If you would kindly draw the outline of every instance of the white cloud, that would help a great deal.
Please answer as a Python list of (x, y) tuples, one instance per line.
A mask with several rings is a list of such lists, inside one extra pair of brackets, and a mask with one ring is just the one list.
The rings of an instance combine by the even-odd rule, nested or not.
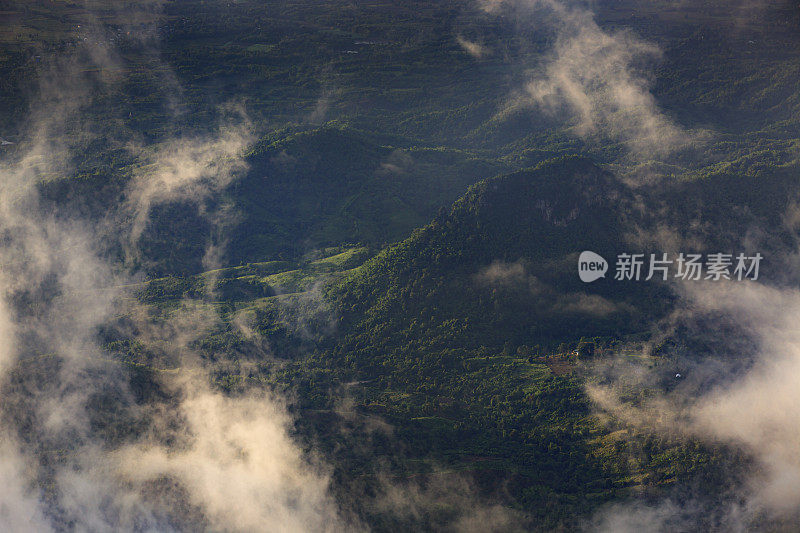
[(456, 39), (458, 43), (468, 54), (477, 59), (481, 59), (488, 54), (488, 49), (480, 43), (466, 39), (464, 36), (458, 35)]
[(506, 8), (514, 8), (516, 16), (529, 23), (544, 27), (555, 34), (555, 44), (520, 93), (512, 97), (502, 115), (513, 109), (533, 107), (546, 113), (564, 117), (573, 125), (576, 135), (588, 138), (597, 138), (622, 142), (633, 153), (641, 157), (666, 155), (702, 137), (699, 133), (686, 131), (660, 110), (650, 90), (650, 78), (645, 67), (660, 56), (659, 48), (628, 31), (606, 31), (597, 24), (591, 11), (584, 7), (557, 0), (483, 0), (480, 5), (488, 12), (496, 12)]

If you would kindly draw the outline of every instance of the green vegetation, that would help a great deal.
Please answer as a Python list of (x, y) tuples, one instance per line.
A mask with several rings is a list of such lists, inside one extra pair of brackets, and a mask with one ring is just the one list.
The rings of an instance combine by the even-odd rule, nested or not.
[[(622, 355), (632, 365), (674, 375), (668, 355), (621, 349), (648, 338), (655, 323), (669, 315), (677, 298), (665, 284), (603, 281), (583, 285), (573, 271), (579, 252), (590, 249), (608, 258), (620, 252), (656, 253), (671, 239), (716, 251), (738, 252), (749, 237), (765, 255), (791, 250), (796, 238), (788, 212), (800, 198), (800, 118), (797, 10), (782, 6), (733, 18), (722, 1), (675, 7), (673, 2), (600, 2), (597, 20), (608, 31), (626, 27), (657, 43), (665, 52), (653, 65), (653, 96), (667, 117), (686, 130), (711, 132), (671, 156), (634, 156), (618, 138), (576, 137), (574, 124), (524, 106), (507, 110), (553, 44), (555, 36), (538, 28), (517, 27), (482, 10), (472, 1), (287, 2), (250, 0), (165, 2), (163, 18), (145, 13), (134, 25), (102, 2), (90, 2), (106, 33), (85, 34), (86, 8), (73, 1), (0, 1), (0, 135), (20, 144), (0, 147), (0, 155), (26, 149), (22, 137), (41, 63), (56, 54), (86, 54), (88, 39), (114, 46), (108, 65), (81, 75), (104, 90), (75, 96), (83, 113), (57, 133), (74, 152), (64, 173), (41, 176), (44, 209), (101, 223), (109, 205), (124, 202), (125, 185), (147, 162), (124, 141), (133, 137), (146, 146), (207, 134), (226, 121), (225, 104), (237, 103), (251, 122), (255, 138), (242, 155), (246, 167), (206, 207), (233, 206), (222, 237), (191, 201), (156, 204), (139, 243), (141, 257), (131, 267), (147, 278), (130, 293), (160, 323), (169, 324), (189, 301), (220, 318), (192, 344), (212, 370), (216, 386), (232, 394), (251, 386), (286, 392), (297, 420), (295, 435), (308, 448), (318, 450), (333, 467), (334, 492), (377, 531), (447, 526), (446, 511), (406, 520), (385, 514), (368, 496), (379, 492), (383, 477), (401, 481), (469, 476), (486, 499), (519, 510), (532, 530), (574, 530), (602, 505), (636, 494), (654, 498), (686, 486), (715, 495), (736, 481), (721, 474), (742, 469), (749, 461), (740, 452), (632, 427), (619, 420), (599, 418), (585, 390), (597, 377), (591, 365)], [(178, 362), (123, 335), (126, 317), (99, 333), (112, 361), (125, 364), (137, 394), (157, 397), (155, 374), (183, 371)], [(458, 44), (461, 35), (487, 44), (491, 52), (475, 59)], [(209, 244), (221, 245), (220, 268), (208, 272), (202, 261)], [(37, 356), (18, 372), (46, 372), (54, 362)], [(622, 395), (633, 406), (657, 386)], [(763, 267), (767, 276), (778, 271), (768, 258)], [(117, 244), (110, 244), (108, 255), (123, 256)]]

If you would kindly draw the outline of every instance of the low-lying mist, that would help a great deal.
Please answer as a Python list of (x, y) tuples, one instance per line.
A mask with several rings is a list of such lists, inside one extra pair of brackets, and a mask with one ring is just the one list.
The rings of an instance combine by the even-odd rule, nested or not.
[[(174, 203), (189, 206), (210, 228), (201, 265), (206, 270), (219, 269), (226, 244), (225, 231), (238, 222), (235, 207), (220, 199), (220, 193), (248, 168), (243, 155), (255, 132), (242, 105), (222, 105), (215, 113), (220, 123), (150, 142), (115, 119), (101, 125), (86, 112), (100, 94), (125, 82), (125, 62), (107, 38), (109, 34), (98, 19), (89, 15), (82, 26), (88, 40), (66, 57), (44, 59), (27, 126), (0, 164), (0, 390), (0, 412), (0, 526), (7, 531), (359, 531), (367, 528), (332, 492), (332, 467), (299, 437), (285, 395), (250, 379), (248, 361), (225, 353), (200, 353), (197, 342), (227, 320), (214, 305), (215, 276), (207, 276), (202, 296), (155, 313), (135, 298), (148, 266), (141, 247), (155, 208)], [(423, 488), (414, 482), (400, 485), (385, 478), (369, 506), (411, 522), (441, 503), (459, 507), (453, 528), (466, 531), (517, 526), (517, 515), (499, 506), (483, 505), (467, 482)], [(42, 183), (71, 176), (87, 148), (94, 140), (136, 162), (136, 171), (126, 177), (120, 196), (100, 217), (87, 218), (78, 210), (40, 196)], [(118, 1), (109, 7), (132, 21), (129, 41), (158, 62), (157, 18), (160, 1), (133, 6)], [(270, 358), (270, 346), (240, 316), (229, 322), (253, 346), (251, 352)], [(180, 119), (180, 86), (166, 65), (158, 65), (170, 96), (163, 106)], [(129, 360), (108, 347), (110, 341), (137, 346), (152, 364)], [(215, 384), (215, 362), (224, 367), (228, 377), (246, 385), (225, 391)], [(315, 290), (308, 293), (306, 307), (320, 306), (327, 313)]]
[[(666, 334), (656, 340), (671, 340), (660, 356), (667, 365), (648, 370), (619, 360), (612, 369), (607, 361), (593, 369), (599, 378), (586, 389), (601, 413), (624, 426), (675, 439), (688, 439), (744, 453), (723, 479), (731, 485), (719, 485), (717, 494), (700, 493), (680, 484), (663, 499), (636, 499), (626, 504), (616, 504), (599, 513), (591, 529), (602, 531), (632, 531), (644, 528), (654, 531), (686, 531), (700, 529), (724, 531), (781, 530), (796, 522), (800, 499), (800, 464), (797, 460), (799, 423), (798, 412), (798, 341), (795, 324), (800, 305), (800, 296), (795, 288), (751, 282), (746, 284), (705, 282), (681, 287), (682, 303), (665, 324)], [(642, 400), (631, 402), (636, 390), (651, 392)]]

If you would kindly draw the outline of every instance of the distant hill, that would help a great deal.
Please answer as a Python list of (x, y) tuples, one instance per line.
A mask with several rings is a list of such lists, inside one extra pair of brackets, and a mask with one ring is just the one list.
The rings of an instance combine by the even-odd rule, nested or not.
[(394, 146), (377, 137), (345, 128), (325, 127), (295, 134), (271, 143), (258, 143), (246, 156), (251, 169), (242, 180), (234, 184), (229, 192), (243, 218), (231, 238), (229, 249), (232, 262), (259, 260), (279, 256), (296, 256), (317, 247), (348, 242), (358, 242), (378, 245), (397, 241), (407, 236), (412, 229), (428, 222), (439, 209), (450, 204), (472, 184), (507, 167), (469, 152), (443, 148), (419, 147), (401, 139), (386, 139), (395, 142)]
[[(482, 181), (455, 203), (451, 210), (398, 245), (388, 248), (362, 267), (335, 292), (345, 313), (371, 340), (364, 343), (389, 342), (399, 347), (422, 338), (444, 342), (455, 327), (461, 346), (497, 346), (555, 342), (559, 339), (598, 335), (621, 335), (643, 327), (669, 304), (665, 291), (655, 283), (613, 282), (613, 262), (618, 252), (625, 251), (624, 235), (630, 228), (632, 193), (622, 182), (584, 157), (570, 157), (547, 161), (532, 169)], [(577, 257), (584, 250), (592, 250), (610, 259), (611, 273), (591, 285), (582, 283), (577, 277)]]

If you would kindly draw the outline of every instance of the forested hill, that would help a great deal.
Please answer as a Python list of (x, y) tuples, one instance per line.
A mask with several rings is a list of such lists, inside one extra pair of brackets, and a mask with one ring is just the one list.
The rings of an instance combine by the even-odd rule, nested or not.
[(577, 257), (585, 249), (612, 257), (625, 249), (624, 237), (635, 225), (630, 208), (634, 198), (632, 192), (611, 174), (583, 157), (568, 157), (545, 162), (535, 168), (482, 181), (432, 223), (414, 233), (409, 239), (380, 253), (335, 288), (332, 295), (339, 303), (344, 321), (358, 333), (344, 349), (357, 348), (349, 357), (367, 364), (387, 348), (407, 350), (410, 345), (423, 345), (502, 348), (507, 343), (514, 345), (551, 344), (557, 341), (597, 335), (617, 336), (640, 329), (669, 305), (658, 285), (615, 282), (612, 274), (590, 285), (581, 282), (576, 273)]
[[(581, 283), (576, 272), (578, 253), (591, 249), (610, 258), (630, 248), (626, 238), (648, 218), (633, 208), (639, 194), (587, 158), (565, 157), (544, 162), (537, 167), (480, 181), (432, 222), (332, 283), (326, 293), (339, 319), (336, 334), (321, 343), (313, 355), (296, 360), (287, 374), (309, 391), (323, 391), (331, 376), (348, 376), (359, 413), (379, 416), (394, 426), (398, 463), (393, 471), (402, 478), (413, 468), (403, 460), (431, 460), (440, 467), (473, 474), (485, 493), (526, 511), (531, 529), (576, 528), (598, 505), (636, 490), (654, 494), (666, 494), (678, 479), (708, 490), (733, 458), (725, 452), (710, 450), (693, 441), (660, 440), (599, 425), (583, 387), (585, 367), (574, 357), (588, 346), (614, 351), (621, 339), (636, 340), (671, 309), (674, 299), (668, 289), (657, 282), (615, 282), (612, 265), (607, 277), (590, 284)], [(341, 449), (322, 423), (313, 430), (327, 436), (323, 441), (342, 464), (360, 465), (381, 455), (385, 442), (365, 453)], [(366, 479), (351, 480), (344, 471), (341, 482), (347, 493), (371, 482)], [(664, 365), (669, 374), (673, 360), (644, 357), (642, 365)], [(322, 392), (307, 406), (317, 408), (332, 405)], [(436, 520), (434, 512), (420, 520)], [(398, 524), (381, 524), (387, 531)]]
[(315, 248), (342, 243), (366, 243), (376, 246), (401, 240), (414, 228), (427, 224), (440, 208), (448, 206), (474, 182), (509, 168), (496, 160), (488, 159), (474, 152), (415, 144), (396, 136), (376, 136), (345, 127), (328, 126), (256, 144), (247, 154), (248, 172), (241, 181), (233, 184), (229, 192), (243, 218), (231, 237), (229, 263), (256, 261), (278, 256), (295, 257)]
[[(312, 515), (329, 530), (500, 530), (572, 531), (630, 501), (618, 515), (670, 516), (661, 530), (762, 530), (786, 478), (800, 479), (797, 453), (799, 341), (791, 318), (800, 311), (800, 9), (797, 1), (539, 0), (0, 0), (0, 345), (0, 470), (18, 479), (8, 485), (42, 515), (41, 530), (258, 530), (286, 518), (286, 530), (316, 530), (302, 521)], [(618, 254), (763, 254), (759, 281), (614, 280)], [(586, 284), (578, 276), (578, 256), (590, 250), (609, 261), (605, 277)], [(137, 480), (116, 477), (120, 448), (149, 452), (122, 461), (153, 474)], [(319, 509), (327, 500), (354, 520), (345, 527)], [(9, 512), (30, 507), (6, 503), (0, 490), (0, 531)], [(714, 410), (722, 404), (731, 416), (718, 426)], [(752, 492), (774, 473), (771, 491)], [(213, 484), (222, 503), (203, 500)], [(740, 378), (759, 366), (775, 372)], [(785, 499), (800, 510), (797, 490)]]

